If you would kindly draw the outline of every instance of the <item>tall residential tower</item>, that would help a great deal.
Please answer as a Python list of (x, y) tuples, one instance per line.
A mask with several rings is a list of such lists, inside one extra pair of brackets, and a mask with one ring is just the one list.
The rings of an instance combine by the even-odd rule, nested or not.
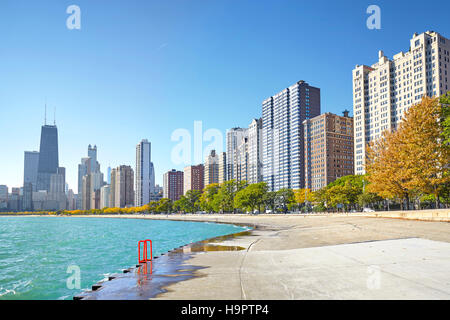
[(428, 31), (421, 34), (414, 33), (410, 41), (409, 52), (401, 52), (393, 56), (392, 60), (388, 59), (381, 50), (378, 55), (378, 62), (370, 66), (358, 65), (353, 69), (353, 100), (355, 157), (355, 174), (365, 174), (366, 147), (368, 143), (381, 137), (383, 131), (396, 129), (405, 111), (414, 105), (420, 103), (423, 96), (439, 96), (445, 94), (450, 88), (450, 40), (433, 31)]
[(150, 194), (154, 192), (154, 171), (153, 164), (151, 161), (151, 143), (147, 139), (143, 139), (136, 147), (136, 177), (135, 182), (136, 184), (135, 189), (135, 206), (142, 206), (150, 202)]
[(299, 189), (304, 187), (304, 134), (303, 121), (316, 116), (320, 114), (320, 89), (312, 86), (302, 80), (263, 101), (262, 105), (263, 149), (263, 180), (268, 183), (269, 190), (276, 191), (285, 188)]

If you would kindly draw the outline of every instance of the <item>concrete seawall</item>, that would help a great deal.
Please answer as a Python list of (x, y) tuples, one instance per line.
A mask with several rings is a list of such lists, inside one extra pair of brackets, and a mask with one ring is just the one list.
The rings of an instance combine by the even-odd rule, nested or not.
[(361, 213), (362, 216), (367, 216), (391, 218), (412, 219), (416, 220), (435, 221), (450, 221), (450, 209), (440, 209), (438, 210), (434, 209), (429, 210), (419, 210), (397, 211), (385, 211), (369, 213)]

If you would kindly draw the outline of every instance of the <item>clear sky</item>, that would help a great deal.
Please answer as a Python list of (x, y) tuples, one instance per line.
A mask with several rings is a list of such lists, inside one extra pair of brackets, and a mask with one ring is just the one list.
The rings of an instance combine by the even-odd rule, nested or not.
[[(261, 101), (300, 80), (321, 88), (322, 112), (340, 113), (346, 108), (352, 111), (352, 89), (351, 72), (356, 64), (374, 64), (380, 49), (389, 57), (401, 51), (408, 51), (411, 34), (434, 30), (450, 38), (450, 1), (366, 1), (208, 0), (112, 1), (52, 0), (44, 1), (0, 0), (0, 183), (13, 187), (22, 186), (24, 151), (39, 150), (40, 128), (44, 121), (44, 104), (48, 106), (48, 123), (53, 123), (53, 110), (56, 106), (56, 122), (59, 132), (59, 148), (60, 166), (66, 167), (68, 185), (77, 191), (77, 166), (81, 158), (87, 156), (87, 146), (97, 144), (99, 158), (104, 174), (108, 165), (113, 167), (123, 164), (135, 166), (135, 146), (141, 139), (146, 138), (152, 143), (152, 159), (155, 166), (157, 183), (162, 183), (162, 174), (171, 168), (182, 169), (184, 164), (173, 164), (171, 152), (177, 143), (170, 139), (175, 129), (184, 128), (194, 135), (194, 120), (202, 121), (203, 131), (214, 127), (225, 134), (226, 129), (237, 126), (247, 127), (252, 118), (261, 117)], [(67, 7), (74, 4), (81, 8), (81, 30), (70, 30), (66, 27)], [(381, 8), (381, 30), (370, 30), (366, 27), (367, 7), (374, 4)]]

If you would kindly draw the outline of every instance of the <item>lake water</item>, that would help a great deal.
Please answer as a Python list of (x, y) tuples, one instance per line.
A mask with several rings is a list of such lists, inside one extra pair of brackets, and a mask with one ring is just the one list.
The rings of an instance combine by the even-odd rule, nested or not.
[[(179, 246), (213, 237), (236, 233), (247, 229), (235, 225), (193, 222), (113, 218), (49, 217), (0, 217), (0, 299), (70, 299), (84, 289), (89, 289), (95, 283), (112, 274), (135, 265), (138, 260), (137, 244), (139, 240), (151, 239), (153, 243), (153, 256), (159, 255)], [(81, 289), (68, 289), (67, 280), (73, 273), (73, 265), (81, 271)]]

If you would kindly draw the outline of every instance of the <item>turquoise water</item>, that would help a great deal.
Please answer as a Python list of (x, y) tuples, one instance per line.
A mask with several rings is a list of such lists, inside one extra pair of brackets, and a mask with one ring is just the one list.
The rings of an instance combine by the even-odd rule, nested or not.
[[(0, 217), (0, 299), (70, 299), (83, 289), (88, 289), (95, 283), (114, 273), (135, 265), (138, 259), (137, 242), (144, 239), (151, 239), (153, 243), (153, 255), (155, 256), (182, 245), (218, 236), (239, 232), (246, 229), (238, 226), (223, 224), (153, 220), (109, 218), (45, 217)], [(68, 289), (67, 280), (74, 272), (68, 273), (68, 266), (78, 266), (81, 273), (81, 289)]]

